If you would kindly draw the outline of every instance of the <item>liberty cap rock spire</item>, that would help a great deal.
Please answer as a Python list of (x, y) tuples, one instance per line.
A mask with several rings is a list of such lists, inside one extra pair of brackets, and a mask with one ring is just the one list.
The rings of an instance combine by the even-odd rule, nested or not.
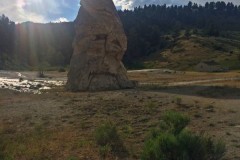
[(127, 39), (123, 29), (123, 27), (112, 0), (81, 0), (81, 6), (77, 17), (75, 22), (76, 24), (76, 32), (75, 39), (73, 44), (74, 52), (71, 60), (70, 69), (68, 76), (67, 88), (72, 91), (87, 91), (110, 90), (123, 89), (128, 88), (132, 88), (136, 85), (131, 81), (129, 81), (126, 74), (127, 72), (122, 62), (121, 61), (125, 52), (127, 48)]

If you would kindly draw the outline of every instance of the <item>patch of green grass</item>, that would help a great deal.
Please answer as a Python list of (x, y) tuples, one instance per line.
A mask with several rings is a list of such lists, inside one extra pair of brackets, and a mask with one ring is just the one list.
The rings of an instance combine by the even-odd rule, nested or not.
[(228, 59), (224, 59), (219, 61), (219, 64), (222, 66), (227, 68), (231, 70), (236, 70), (240, 68), (240, 61), (237, 56), (233, 56), (235, 57), (231, 57)]
[(109, 154), (110, 156), (111, 152), (112, 149), (110, 145), (104, 145), (106, 146), (101, 146), (100, 145), (99, 150), (100, 158), (101, 156), (104, 160)]
[(149, 103), (148, 101), (146, 105), (145, 103), (145, 108), (148, 113), (152, 113), (156, 111), (157, 107), (157, 104), (155, 102), (151, 101)]
[(172, 48), (171, 52), (174, 53), (178, 53), (186, 51), (185, 50), (184, 46), (180, 43), (176, 43), (174, 47)]
[(59, 147), (63, 147), (63, 150), (67, 146), (63, 146), (62, 143), (66, 143), (66, 140), (59, 138), (58, 134), (59, 133), (51, 130), (47, 130), (43, 125), (39, 124), (32, 129), (32, 130), (26, 131), (23, 133), (17, 132), (13, 134), (6, 133), (2, 134), (0, 134), (0, 156), (1, 154), (0, 160), (5, 160), (26, 159), (32, 159), (36, 160), (47, 159), (53, 159), (52, 150), (57, 151), (55, 150)]
[(129, 125), (125, 125), (123, 128), (123, 132), (127, 135), (131, 135), (133, 132), (133, 128)]
[(90, 142), (85, 140), (79, 140), (76, 144), (76, 145), (78, 148), (82, 148), (87, 146), (90, 145)]
[(67, 160), (80, 160), (76, 157), (74, 156), (70, 156), (72, 157), (67, 158)]

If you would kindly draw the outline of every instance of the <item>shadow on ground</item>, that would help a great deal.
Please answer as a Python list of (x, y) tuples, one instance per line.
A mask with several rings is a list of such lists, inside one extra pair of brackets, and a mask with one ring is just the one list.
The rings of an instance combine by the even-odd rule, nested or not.
[(150, 85), (147, 85), (143, 86), (138, 87), (142, 90), (151, 91), (155, 91), (168, 93), (184, 95), (197, 96), (208, 98), (223, 99), (240, 99), (240, 88), (235, 88), (227, 86), (203, 86), (199, 85), (183, 86), (168, 86)]

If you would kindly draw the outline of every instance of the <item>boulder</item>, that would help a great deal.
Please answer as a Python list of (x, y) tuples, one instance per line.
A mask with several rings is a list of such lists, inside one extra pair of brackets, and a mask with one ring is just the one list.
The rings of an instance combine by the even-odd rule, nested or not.
[(74, 50), (70, 65), (70, 69), (68, 76), (67, 88), (72, 91), (88, 91), (109, 90), (113, 90), (131, 88), (135, 86), (134, 82), (128, 80), (127, 72), (122, 62), (121, 62), (127, 48), (127, 39), (123, 29), (123, 27), (112, 0), (81, 0), (81, 6), (77, 17), (75, 23), (76, 32), (75, 39), (73, 44)]

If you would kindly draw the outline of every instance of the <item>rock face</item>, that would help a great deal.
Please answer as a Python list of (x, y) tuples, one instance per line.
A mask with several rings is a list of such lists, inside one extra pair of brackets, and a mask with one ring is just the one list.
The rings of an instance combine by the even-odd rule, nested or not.
[(123, 27), (119, 17), (118, 17), (116, 9), (112, 0), (81, 0), (81, 7), (76, 20), (76, 36), (73, 44), (74, 52), (71, 60), (70, 69), (68, 76), (67, 88), (72, 91), (82, 91), (113, 90), (119, 89), (130, 88), (134, 87), (134, 83), (128, 80), (124, 66), (121, 61), (125, 52), (127, 48), (127, 39), (123, 29)]

